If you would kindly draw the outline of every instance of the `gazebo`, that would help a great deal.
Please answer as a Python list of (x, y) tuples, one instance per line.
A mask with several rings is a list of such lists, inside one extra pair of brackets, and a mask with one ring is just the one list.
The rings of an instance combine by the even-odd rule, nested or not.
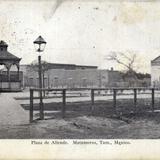
[[(20, 67), (19, 63), (20, 63), (21, 58), (19, 58), (7, 51), (9, 50), (7, 50), (8, 46), (7, 43), (3, 41), (0, 41), (0, 65), (4, 65), (7, 70), (6, 72), (5, 72), (1, 70), (0, 75), (0, 90), (3, 91), (14, 91), (14, 90), (16, 91), (20, 89), (21, 82), (19, 78), (20, 73), (19, 71)], [(12, 65), (15, 65), (17, 69), (16, 75), (15, 72), (11, 72), (11, 70), (10, 70)], [(10, 74), (13, 73), (15, 74)]]

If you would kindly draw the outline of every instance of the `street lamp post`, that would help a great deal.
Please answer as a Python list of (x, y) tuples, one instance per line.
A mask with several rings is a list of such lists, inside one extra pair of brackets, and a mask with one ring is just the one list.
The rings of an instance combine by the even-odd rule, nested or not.
[(39, 85), (40, 91), (39, 90), (40, 101), (40, 105), (39, 103), (40, 107), (40, 118), (41, 120), (44, 119), (44, 108), (43, 104), (42, 89), (41, 91), (42, 87), (42, 70), (41, 57), (40, 53), (43, 52), (46, 44), (46, 41), (40, 36), (32, 43), (34, 43), (36, 51), (39, 52), (38, 60), (39, 68), (39, 73), (38, 71), (39, 75)]

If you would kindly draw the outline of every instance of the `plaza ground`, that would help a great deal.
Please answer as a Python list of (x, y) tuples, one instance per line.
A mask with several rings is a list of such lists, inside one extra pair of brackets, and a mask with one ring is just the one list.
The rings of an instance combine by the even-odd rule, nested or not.
[[(30, 124), (29, 121), (29, 99), (25, 96), (30, 94), (27, 92), (21, 92), (19, 93), (1, 93), (0, 96), (0, 139), (22, 139), (47, 138), (58, 139), (65, 138), (70, 139), (74, 138), (79, 139), (83, 138), (92, 139), (105, 138), (103, 139), (121, 138), (144, 139), (148, 138), (155, 139), (160, 138), (160, 113), (158, 109), (159, 105), (159, 98), (156, 99), (155, 106), (156, 112), (152, 114), (150, 105), (152, 101), (148, 98), (142, 99), (138, 99), (138, 104), (137, 108), (138, 112), (135, 114), (132, 112), (133, 108), (133, 99), (119, 99), (117, 103), (118, 105), (117, 111), (119, 112), (120, 116), (114, 116), (111, 98), (106, 101), (97, 101), (94, 106), (94, 110), (91, 114), (91, 106), (90, 101), (80, 102), (68, 102), (66, 107), (67, 111), (64, 119), (62, 119), (61, 114), (61, 105), (60, 101), (52, 99), (45, 100), (45, 120), (37, 120)], [(34, 118), (37, 119), (39, 116), (38, 106), (38, 102), (36, 99), (35, 104)]]

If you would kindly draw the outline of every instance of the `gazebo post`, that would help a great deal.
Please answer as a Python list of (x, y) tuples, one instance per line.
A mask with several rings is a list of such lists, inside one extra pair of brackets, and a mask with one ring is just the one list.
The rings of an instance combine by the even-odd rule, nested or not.
[(19, 82), (20, 78), (20, 76), (19, 73), (20, 75), (19, 68), (20, 70), (19, 64), (15, 65), (17, 66), (17, 78)]
[(18, 81), (20, 79), (20, 75), (19, 68), (18, 66)]
[(10, 67), (7, 67), (7, 75), (8, 79), (9, 89), (11, 88), (10, 75)]

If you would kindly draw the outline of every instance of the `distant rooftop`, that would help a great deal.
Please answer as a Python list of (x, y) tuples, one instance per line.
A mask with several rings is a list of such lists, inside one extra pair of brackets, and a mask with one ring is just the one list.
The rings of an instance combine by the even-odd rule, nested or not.
[[(47, 63), (49, 69), (69, 69), (67, 70), (71, 69), (73, 70), (76, 69), (97, 69), (98, 67), (97, 66), (83, 65), (68, 64), (54, 63)], [(28, 64), (26, 65), (20, 65), (23, 66), (30, 66)], [(42, 63), (43, 65), (43, 62)]]
[(151, 65), (154, 66), (158, 66), (156, 65), (160, 66), (160, 56), (157, 57), (151, 61)]

